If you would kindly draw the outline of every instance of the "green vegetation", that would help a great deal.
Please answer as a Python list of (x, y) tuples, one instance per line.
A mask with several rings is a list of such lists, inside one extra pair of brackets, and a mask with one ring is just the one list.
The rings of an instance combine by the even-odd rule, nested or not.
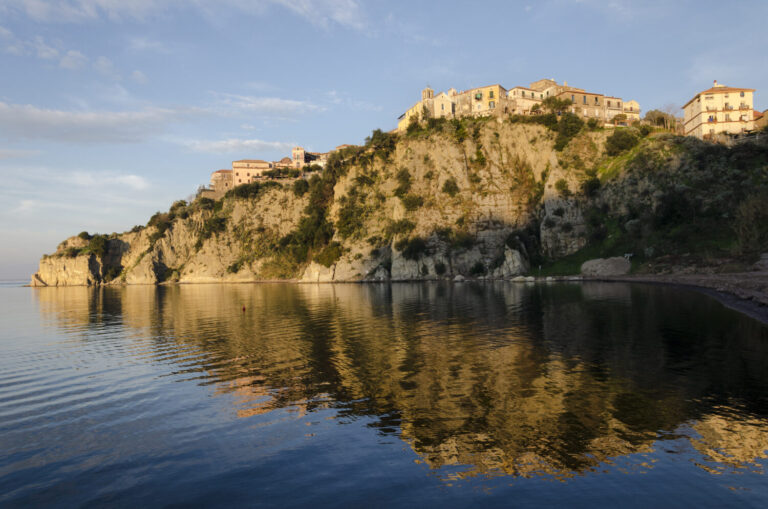
[(405, 209), (410, 212), (414, 211), (423, 206), (424, 201), (422, 197), (414, 194), (408, 194), (401, 197), (401, 201)]
[(421, 256), (427, 252), (427, 244), (424, 238), (416, 236), (415, 237), (402, 239), (395, 243), (395, 248), (399, 251), (401, 251), (404, 258), (408, 260), (418, 260)]
[(584, 126), (584, 122), (581, 118), (574, 114), (566, 111), (561, 117), (557, 125), (557, 135), (554, 147), (556, 151), (562, 151), (565, 147), (581, 130)]
[(276, 168), (271, 170), (267, 170), (263, 172), (263, 176), (269, 178), (297, 178), (301, 176), (302, 172), (301, 170), (293, 168)]
[(225, 198), (235, 197), (235, 198), (252, 200), (258, 198), (270, 189), (277, 188), (283, 188), (281, 183), (269, 180), (264, 182), (251, 182), (253, 183), (239, 185), (230, 190), (225, 194)]
[(338, 242), (332, 242), (326, 246), (314, 257), (314, 261), (326, 267), (330, 267), (339, 260), (342, 254), (342, 245)]
[(299, 179), (294, 182), (292, 186), (292, 190), (293, 194), (297, 197), (301, 197), (309, 191), (309, 186), (308, 182), (304, 179)]
[(569, 187), (568, 183), (565, 179), (561, 178), (555, 182), (555, 189), (557, 190), (561, 197), (566, 198), (570, 197), (572, 194)]
[(407, 194), (410, 191), (412, 183), (410, 172), (406, 168), (401, 168), (396, 175), (396, 179), (398, 183), (397, 188), (393, 191), (394, 196), (401, 198)]
[(638, 138), (627, 129), (616, 129), (614, 133), (606, 139), (606, 154), (609, 156), (616, 156), (624, 152), (629, 150), (637, 145), (639, 141)]
[(442, 187), (442, 192), (454, 197), (458, 194), (459, 188), (456, 181), (454, 177), (449, 177), (444, 183)]
[(758, 253), (768, 250), (768, 191), (763, 190), (762, 192), (748, 196), (741, 202), (736, 210), (735, 229), (739, 251), (744, 254), (749, 253)]

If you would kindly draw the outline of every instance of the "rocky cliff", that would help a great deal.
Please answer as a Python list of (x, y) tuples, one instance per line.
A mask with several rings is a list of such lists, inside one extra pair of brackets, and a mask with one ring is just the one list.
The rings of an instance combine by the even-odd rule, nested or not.
[[(53, 255), (44, 256), (30, 283), (37, 286), (227, 282), (296, 280), (312, 282), (482, 278), (509, 278), (526, 273), (534, 266), (581, 252), (589, 245), (605, 247), (599, 254), (618, 254), (625, 246), (669, 250), (647, 230), (660, 213), (666, 214), (681, 178), (700, 173), (712, 174), (710, 167), (690, 157), (691, 149), (679, 138), (645, 138), (634, 132), (634, 144), (608, 157), (605, 148), (612, 142), (611, 131), (580, 127), (563, 140), (557, 124), (494, 118), (432, 123), (398, 136), (375, 131), (364, 146), (343, 149), (333, 155), (322, 173), (305, 180), (271, 181), (240, 186), (220, 200), (198, 199), (191, 203), (176, 202), (167, 213), (157, 213), (146, 226), (111, 237), (82, 235), (65, 240)], [(719, 156), (737, 157), (739, 168), (756, 179), (765, 171), (765, 145), (752, 149), (749, 163), (730, 148)], [(719, 185), (728, 192), (717, 200), (743, 200), (750, 192), (735, 180)], [(710, 213), (719, 206), (702, 199)], [(709, 180), (701, 178), (694, 184), (704, 186)]]

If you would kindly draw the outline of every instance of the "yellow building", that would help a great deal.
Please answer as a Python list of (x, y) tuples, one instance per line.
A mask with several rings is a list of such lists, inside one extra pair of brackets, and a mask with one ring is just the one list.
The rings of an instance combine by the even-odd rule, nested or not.
[(262, 160), (245, 159), (243, 160), (233, 161), (232, 165), (233, 179), (233, 185), (235, 186), (250, 183), (261, 177), (264, 171), (272, 169), (272, 163)]
[(484, 116), (493, 114), (498, 112), (507, 99), (507, 90), (499, 84), (470, 89), (457, 94), (455, 97), (455, 115), (459, 117), (464, 116)]
[(640, 114), (641, 110), (638, 102), (634, 100), (624, 101), (623, 110), (624, 114), (627, 115), (628, 124), (640, 120)]
[(399, 117), (397, 131), (405, 131), (414, 117), (419, 122), (426, 118), (452, 118), (468, 116), (484, 116), (496, 114), (500, 112), (509, 112), (505, 108), (507, 104), (507, 90), (498, 84), (488, 86), (480, 87), (458, 92), (453, 88), (435, 95), (434, 90), (429, 87), (422, 90), (422, 99), (407, 110)]
[(718, 84), (715, 80), (713, 87), (697, 94), (683, 106), (684, 114), (684, 134), (702, 139), (710, 139), (719, 134), (739, 134), (754, 129), (753, 99), (754, 89), (730, 87)]

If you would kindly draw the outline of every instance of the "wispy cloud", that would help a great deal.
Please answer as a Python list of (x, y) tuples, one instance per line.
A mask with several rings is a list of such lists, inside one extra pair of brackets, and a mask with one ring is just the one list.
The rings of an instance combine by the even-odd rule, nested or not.
[(139, 70), (134, 70), (131, 74), (131, 79), (137, 83), (142, 84), (146, 84), (148, 80), (147, 76), (141, 71)]
[(27, 150), (5, 149), (0, 148), (0, 160), (18, 158), (22, 158), (34, 155), (38, 153), (37, 151)]
[(80, 52), (74, 50), (70, 50), (60, 59), (59, 65), (63, 68), (73, 70), (77, 70), (83, 68), (88, 62), (88, 58)]
[(0, 0), (0, 9), (10, 10), (42, 22), (85, 22), (100, 19), (107, 19), (118, 21), (127, 19), (140, 20), (176, 9), (194, 9), (207, 14), (214, 14), (225, 9), (234, 10), (245, 14), (262, 16), (270, 6), (277, 6), (288, 10), (317, 26), (325, 28), (336, 25), (358, 30), (364, 30), (368, 25), (364, 12), (357, 0)]
[(160, 54), (168, 54), (172, 53), (172, 49), (166, 43), (145, 37), (130, 37), (127, 42), (127, 49), (136, 52), (146, 52)]
[(360, 100), (351, 98), (334, 90), (332, 90), (326, 94), (331, 104), (343, 106), (355, 111), (382, 111), (382, 106), (376, 104), (368, 101)]
[(186, 120), (204, 113), (200, 110), (189, 108), (148, 108), (136, 111), (72, 111), (45, 109), (30, 105), (9, 104), (0, 102), (0, 132), (9, 138), (22, 139), (38, 139), (62, 142), (89, 143), (129, 143), (142, 141), (165, 130), (169, 124)]
[(149, 188), (149, 183), (144, 177), (133, 174), (120, 174), (100, 173), (79, 171), (68, 174), (62, 181), (72, 185), (83, 188), (102, 188), (119, 186), (121, 189), (126, 187), (138, 191)]
[(230, 111), (242, 111), (251, 114), (286, 116), (290, 116), (324, 111), (325, 107), (313, 103), (309, 101), (292, 99), (286, 99), (275, 97), (269, 97), (251, 96), (214, 92), (216, 106), (220, 109), (226, 109)]
[(113, 62), (108, 58), (104, 56), (100, 56), (93, 62), (93, 67), (97, 72), (103, 76), (116, 80), (120, 80), (121, 78), (120, 72), (117, 70)]
[(182, 142), (195, 152), (218, 153), (258, 152), (271, 151), (275, 151), (286, 152), (290, 151), (292, 147), (296, 146), (296, 143), (290, 142), (268, 141), (256, 139), (244, 139), (233, 138), (222, 140), (196, 140)]

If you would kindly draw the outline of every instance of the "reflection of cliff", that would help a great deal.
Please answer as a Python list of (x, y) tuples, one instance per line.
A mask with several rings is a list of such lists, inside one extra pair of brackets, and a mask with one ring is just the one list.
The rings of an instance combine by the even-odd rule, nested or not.
[[(342, 416), (373, 416), (379, 433), (400, 435), (429, 466), (466, 465), (463, 475), (528, 475), (540, 473), (568, 476), (591, 469), (610, 458), (651, 450), (661, 432), (691, 429), (691, 445), (705, 457), (706, 467), (750, 465), (768, 450), (768, 421), (759, 406), (768, 387), (768, 334), (765, 328), (700, 296), (667, 289), (623, 286), (567, 285), (531, 286), (496, 283), (483, 285), (210, 285), (92, 289), (82, 288), (45, 289), (37, 293), (45, 313), (51, 312), (69, 327), (79, 319), (84, 327), (119, 317), (138, 354), (173, 365), (173, 371), (199, 383), (214, 384), (215, 392), (231, 398), (238, 416), (245, 417), (284, 408), (305, 412), (332, 406)], [(726, 413), (717, 409), (740, 397), (742, 410)]]

